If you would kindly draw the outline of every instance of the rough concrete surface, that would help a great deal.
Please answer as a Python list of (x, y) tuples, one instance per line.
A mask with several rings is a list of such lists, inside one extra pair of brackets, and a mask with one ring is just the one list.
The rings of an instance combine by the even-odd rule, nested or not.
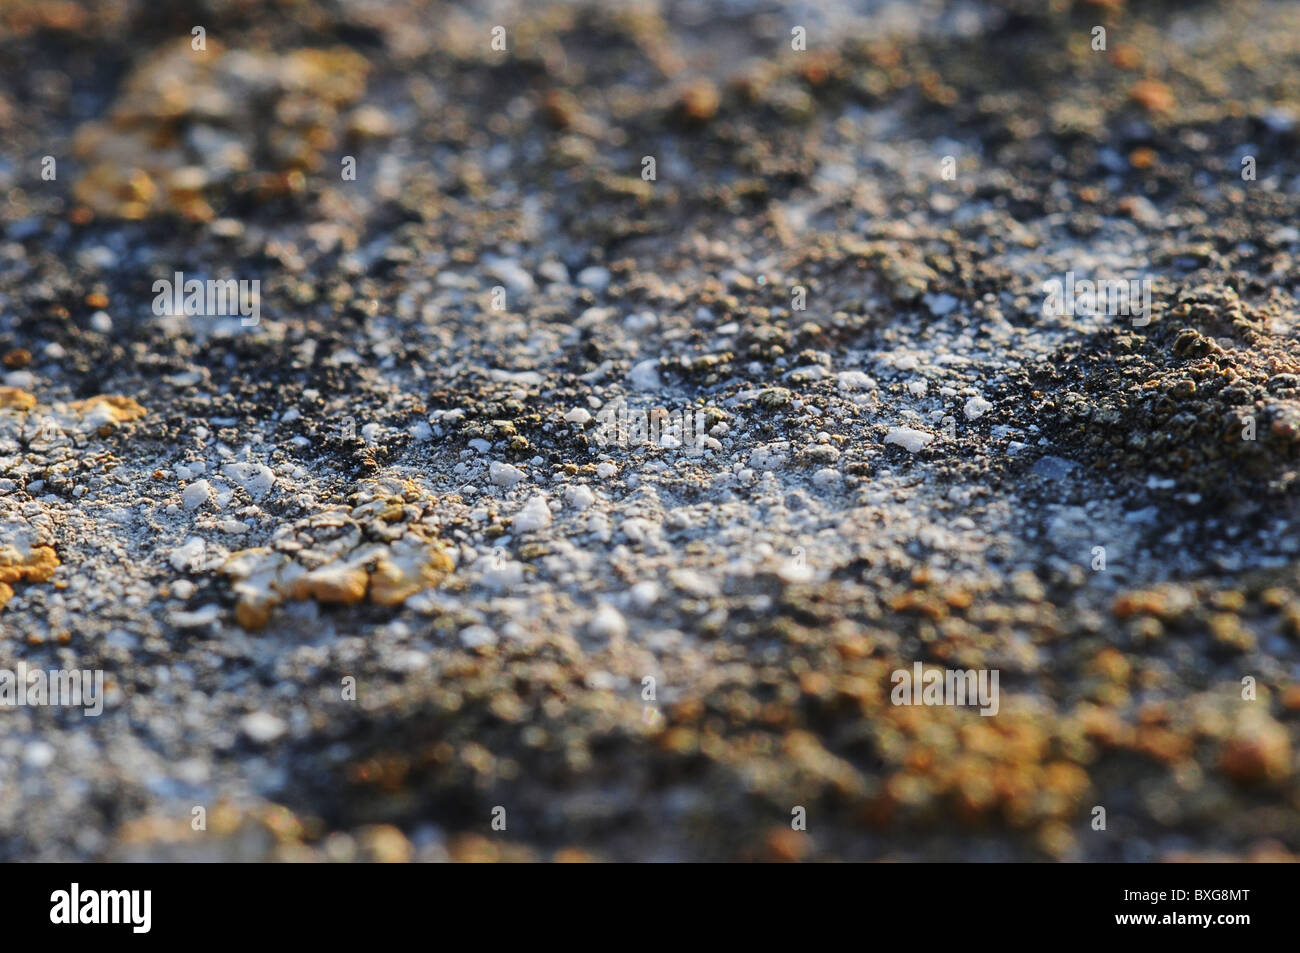
[[(0, 5), (0, 668), (103, 672), (102, 709), (7, 702), (0, 671), (0, 860), (1109, 860), (1292, 859), (1300, 847), (1300, 539), (1297, 535), (1300, 6), (1284, 2), (1030, 2), (296, 3), (19, 2)], [(898, 704), (898, 671), (996, 673), (996, 705)], [(1046, 306), (1066, 278), (1144, 288), (1150, 308)], [(189, 281), (222, 282), (223, 301), (186, 306)]]

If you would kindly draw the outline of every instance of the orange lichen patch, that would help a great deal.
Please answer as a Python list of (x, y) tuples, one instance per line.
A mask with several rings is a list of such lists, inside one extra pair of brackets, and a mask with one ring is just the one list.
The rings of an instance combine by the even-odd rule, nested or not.
[(1158, 80), (1146, 79), (1136, 82), (1130, 91), (1130, 99), (1149, 112), (1167, 112), (1172, 111), (1176, 104), (1174, 94), (1168, 85)]
[[(212, 201), (224, 191), (257, 188), (285, 191), (323, 163), (323, 151), (333, 148), (344, 123), (340, 111), (361, 99), (369, 66), (363, 57), (348, 49), (302, 49), (281, 53), (226, 49), (210, 38), (207, 51), (193, 52), (187, 38), (141, 59), (142, 65), (127, 77), (106, 121), (85, 122), (75, 133), (74, 148), (86, 169), (73, 185), (76, 199), (95, 214), (135, 220), (172, 212), (201, 222), (215, 217)], [(272, 166), (266, 176), (245, 177), (263, 155)], [(367, 129), (382, 133), (378, 119), (362, 117)], [(271, 120), (254, 122), (250, 117), (267, 114)]]
[[(206, 835), (226, 836), (235, 833), (251, 821), (273, 834), (276, 840), (283, 842), (297, 841), (303, 837), (304, 827), (301, 821), (286, 808), (271, 803), (248, 810), (224, 801), (213, 806), (206, 816)], [(187, 841), (196, 840), (189, 817), (175, 818), (149, 815), (124, 822), (117, 832), (117, 843), (122, 844), (137, 844), (152, 841)]]
[(528, 847), (508, 842), (498, 842), (479, 835), (465, 834), (448, 839), (447, 850), (454, 863), (506, 863), (535, 862), (537, 855)]
[(33, 395), (16, 387), (0, 386), (0, 409), (16, 409), (22, 411), (28, 411), (36, 405), (36, 400)]
[(119, 395), (98, 395), (89, 399), (73, 402), (67, 407), (80, 418), (85, 429), (96, 433), (101, 437), (107, 437), (120, 424), (138, 419), (147, 413), (146, 409), (133, 398)]
[(1220, 751), (1219, 768), (1229, 778), (1238, 784), (1252, 785), (1285, 779), (1291, 772), (1291, 746), (1288, 730), (1264, 712), (1250, 710), (1238, 717), (1230, 735), (1226, 738)]
[(922, 615), (932, 620), (940, 620), (946, 618), (948, 614), (948, 608), (942, 600), (933, 593), (922, 590), (909, 590), (891, 599), (889, 605), (891, 609), (897, 612), (910, 612)]
[(971, 606), (973, 599), (972, 595), (969, 591), (957, 589), (951, 589), (943, 592), (943, 597), (948, 606), (955, 609), (965, 609)]
[(782, 826), (769, 830), (764, 839), (764, 860), (779, 862), (796, 862), (806, 856), (812, 845), (806, 833)]
[[(233, 553), (222, 566), (222, 573), (232, 580), (237, 599), (236, 621), (247, 630), (261, 629), (268, 623), (272, 610), (284, 600), (309, 600), (332, 605), (352, 605), (368, 600), (375, 605), (398, 606), (420, 591), (439, 585), (455, 566), (450, 555), (426, 523), (433, 499), (411, 481), (368, 481), (353, 498), (357, 506), (335, 507), (298, 522), (289, 529), (295, 539), (309, 539), (319, 533), (329, 540), (314, 548), (296, 547), (292, 555), (267, 546)], [(378, 535), (384, 542), (371, 542)]]
[(1187, 757), (1192, 752), (1193, 742), (1191, 738), (1183, 734), (1160, 727), (1146, 726), (1137, 729), (1134, 749), (1156, 761), (1171, 765)]
[(451, 557), (440, 548), (425, 545), (400, 553), (394, 551), (380, 556), (369, 578), (370, 601), (380, 605), (389, 606), (399, 605), (416, 592), (438, 585), (453, 568)]
[(302, 600), (313, 599), (319, 602), (334, 604), (354, 604), (364, 599), (368, 583), (368, 575), (363, 567), (330, 565), (309, 572), (293, 581), (288, 590), (289, 599)]
[(268, 624), (274, 603), (241, 600), (236, 604), (235, 613), (236, 622), (247, 631), (256, 631), (262, 629)]
[(719, 107), (719, 95), (715, 86), (706, 79), (694, 82), (684, 87), (679, 94), (677, 107), (684, 120), (694, 123), (704, 123), (715, 117)]
[(73, 402), (70, 406), (76, 412), (87, 416), (96, 415), (106, 416), (114, 423), (126, 422), (140, 418), (147, 413), (146, 409), (133, 398), (117, 395), (99, 395), (85, 400)]
[(814, 86), (819, 86), (826, 82), (841, 64), (841, 59), (838, 52), (831, 50), (823, 51), (808, 51), (806, 56), (800, 56), (797, 68), (798, 73), (804, 81)]
[(1091, 661), (1089, 669), (1109, 681), (1117, 683), (1124, 683), (1129, 680), (1131, 673), (1131, 665), (1127, 657), (1120, 651), (1112, 647), (1107, 647), (1098, 652)]
[(594, 863), (599, 862), (599, 858), (579, 847), (566, 847), (556, 850), (552, 857), (553, 863)]
[(1144, 170), (1152, 168), (1155, 164), (1158, 157), (1156, 151), (1148, 147), (1139, 147), (1131, 152), (1129, 156), (1129, 161), (1131, 166), (1136, 169)]
[(1131, 70), (1137, 69), (1141, 65), (1142, 59), (1141, 52), (1135, 45), (1128, 43), (1119, 43), (1111, 54), (1111, 62), (1120, 69)]
[(1195, 607), (1195, 601), (1190, 591), (1177, 586), (1166, 586), (1148, 590), (1135, 590), (1121, 593), (1112, 604), (1112, 614), (1118, 619), (1122, 621), (1141, 615), (1153, 616), (1169, 622)]
[(999, 822), (1040, 832), (1047, 825), (1069, 822), (1082, 807), (1091, 783), (1085, 769), (1056, 755), (1063, 738), (1078, 731), (1069, 718), (1042, 723), (1042, 711), (1018, 708), (1005, 699), (997, 717), (983, 717), (975, 709), (952, 706), (903, 706), (883, 704), (870, 710), (877, 748), (884, 763), (880, 787), (872, 785), (861, 814), (866, 823), (925, 823), (939, 816), (952, 816), (969, 825)]
[(90, 12), (80, 4), (67, 0), (56, 0), (49, 2), (26, 4), (0, 4), (0, 22), (16, 35), (25, 36), (37, 30), (71, 32), (83, 29)]
[(8, 603), (14, 594), (12, 584), (18, 582), (49, 582), (60, 563), (55, 550), (49, 546), (34, 546), (24, 555), (12, 546), (0, 546), (0, 608)]
[(201, 831), (194, 831), (191, 817), (147, 815), (125, 821), (116, 830), (110, 852), (114, 860), (129, 862), (248, 862), (301, 859), (309, 852), (304, 843), (309, 827), (287, 807), (271, 804), (244, 807), (222, 800), (212, 806), (205, 815), (206, 827)]

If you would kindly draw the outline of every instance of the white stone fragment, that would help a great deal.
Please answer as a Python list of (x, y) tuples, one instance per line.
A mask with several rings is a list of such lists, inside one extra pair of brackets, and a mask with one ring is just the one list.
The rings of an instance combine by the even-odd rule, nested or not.
[(531, 498), (514, 518), (512, 524), (512, 530), (518, 533), (531, 532), (544, 529), (551, 524), (552, 516), (544, 495), (538, 494)]
[(282, 720), (267, 712), (254, 712), (241, 719), (240, 726), (243, 733), (252, 741), (263, 744), (274, 741), (282, 735), (286, 729), (286, 725)]
[(508, 463), (492, 462), (489, 468), (489, 476), (493, 484), (507, 488), (513, 486), (523, 480), (525, 476), (522, 470)]
[(266, 496), (275, 485), (275, 476), (271, 468), (264, 464), (253, 462), (240, 462), (226, 465), (222, 468), (222, 474), (245, 489), (254, 500), (259, 500)]
[(584, 485), (574, 485), (564, 488), (564, 499), (566, 506), (581, 511), (589, 507), (595, 500), (595, 494), (590, 488)]
[(890, 430), (884, 439), (884, 444), (898, 444), (910, 452), (916, 453), (936, 438), (931, 434), (910, 428), (896, 427)]
[(651, 359), (640, 362), (632, 367), (629, 373), (629, 379), (633, 387), (643, 391), (657, 390), (662, 387), (658, 371), (658, 360)]
[(460, 631), (459, 636), (462, 644), (468, 648), (475, 648), (495, 645), (498, 640), (496, 633), (489, 627), (485, 625), (472, 625)]
[(981, 396), (977, 395), (969, 399), (964, 406), (964, 413), (967, 418), (972, 420), (981, 416), (994, 405)]
[(189, 484), (182, 493), (182, 504), (186, 510), (192, 512), (208, 501), (212, 494), (212, 488), (207, 480), (202, 479)]
[(626, 635), (627, 629), (626, 621), (619, 611), (607, 603), (603, 603), (597, 610), (588, 628), (589, 633), (595, 637), (610, 640), (617, 640), (622, 638)]

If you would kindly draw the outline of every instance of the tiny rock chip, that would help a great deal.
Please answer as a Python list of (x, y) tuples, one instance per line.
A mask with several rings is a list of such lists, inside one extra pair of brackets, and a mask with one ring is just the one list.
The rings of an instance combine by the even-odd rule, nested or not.
[(369, 578), (365, 570), (360, 567), (341, 565), (332, 565), (311, 571), (295, 580), (290, 589), (290, 597), (296, 599), (314, 599), (323, 603), (351, 604), (359, 602), (365, 597)]
[(499, 486), (506, 487), (512, 486), (524, 479), (524, 473), (518, 468), (508, 463), (492, 462), (489, 468), (489, 476), (492, 483)]
[(194, 511), (208, 501), (212, 494), (212, 488), (207, 480), (200, 479), (187, 486), (182, 494), (182, 505), (188, 511)]
[(890, 430), (884, 439), (884, 443), (900, 445), (913, 454), (918, 452), (928, 444), (934, 440), (934, 435), (925, 432), (909, 428), (898, 427)]

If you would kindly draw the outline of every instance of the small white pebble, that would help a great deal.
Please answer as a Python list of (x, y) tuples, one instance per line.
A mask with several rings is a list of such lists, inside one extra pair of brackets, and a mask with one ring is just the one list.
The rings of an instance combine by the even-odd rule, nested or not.
[(814, 485), (821, 487), (827, 487), (838, 483), (842, 478), (841, 472), (835, 469), (829, 468), (823, 468), (815, 472), (813, 478)]
[(629, 594), (632, 605), (640, 611), (645, 611), (652, 607), (658, 599), (660, 594), (660, 587), (655, 581), (644, 581), (636, 584), (632, 587)]
[(530, 499), (523, 508), (514, 518), (511, 525), (513, 531), (519, 533), (530, 532), (544, 529), (550, 525), (552, 517), (545, 496), (538, 494)]
[(564, 498), (566, 505), (576, 510), (581, 511), (589, 507), (595, 500), (594, 492), (588, 487), (584, 485), (573, 485), (565, 488), (564, 493)]
[(508, 463), (492, 462), (489, 468), (489, 474), (492, 484), (508, 488), (518, 483), (524, 479), (525, 475), (522, 470)]
[(196, 537), (192, 537), (181, 546), (173, 549), (169, 556), (169, 561), (173, 568), (179, 571), (196, 571), (201, 568), (205, 560), (205, 543), (203, 539)]
[(586, 288), (596, 291), (603, 291), (610, 284), (611, 274), (608, 269), (598, 266), (588, 266), (580, 271), (577, 276), (578, 284)]
[(934, 316), (943, 316), (953, 311), (960, 303), (956, 297), (945, 293), (935, 295), (928, 294), (924, 296), (924, 302)]
[(182, 494), (182, 504), (187, 511), (194, 511), (208, 501), (212, 494), (212, 488), (207, 480), (202, 479), (192, 483), (186, 487)]
[(662, 387), (658, 371), (658, 360), (651, 359), (640, 362), (632, 367), (629, 373), (629, 380), (633, 387), (639, 390), (646, 391), (658, 390)]
[(877, 386), (875, 381), (866, 374), (860, 371), (843, 371), (836, 374), (841, 390), (872, 390)]
[(496, 633), (489, 627), (485, 625), (472, 625), (460, 631), (459, 637), (463, 645), (468, 648), (474, 648), (495, 645), (498, 640)]
[(257, 743), (268, 743), (278, 738), (284, 733), (286, 726), (282, 720), (267, 712), (255, 712), (244, 717), (240, 723), (241, 730), (251, 740)]
[(221, 609), (219, 605), (212, 603), (192, 612), (178, 611), (168, 615), (167, 620), (170, 624), (178, 628), (199, 628), (207, 626), (218, 620), (221, 614)]
[(916, 453), (936, 438), (931, 434), (910, 428), (897, 427), (891, 429), (887, 434), (884, 440), (884, 444), (896, 444), (902, 446), (910, 452)]
[(597, 610), (588, 628), (589, 633), (595, 637), (610, 640), (618, 640), (625, 636), (627, 631), (626, 621), (620, 612), (609, 604), (602, 604)]
[(483, 574), (481, 580), (484, 585), (498, 591), (504, 591), (512, 589), (520, 585), (523, 581), (523, 565), (515, 561), (506, 561), (499, 564), (492, 562)]
[(658, 317), (651, 312), (639, 312), (628, 315), (624, 320), (624, 327), (634, 334), (643, 334), (656, 327), (659, 322)]
[(47, 742), (41, 741), (36, 741), (26, 745), (23, 751), (23, 761), (27, 766), (40, 769), (46, 767), (53, 761), (56, 753), (54, 747)]
[(274, 472), (266, 465), (253, 462), (239, 462), (222, 467), (222, 473), (245, 489), (254, 500), (261, 500), (275, 485)]
[(981, 416), (990, 409), (993, 405), (981, 396), (977, 396), (969, 398), (964, 407), (964, 413), (967, 418), (972, 420)]

